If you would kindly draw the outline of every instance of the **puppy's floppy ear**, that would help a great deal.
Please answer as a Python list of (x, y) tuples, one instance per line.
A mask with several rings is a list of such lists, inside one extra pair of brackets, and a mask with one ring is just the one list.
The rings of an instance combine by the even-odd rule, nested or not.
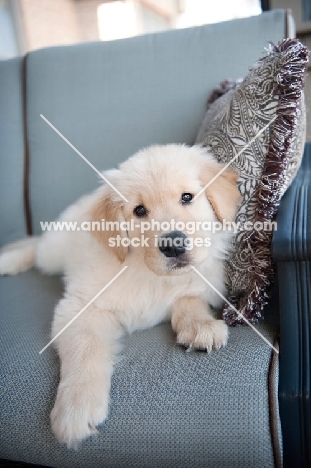
[(201, 180), (204, 186), (208, 184), (214, 177), (217, 177), (205, 190), (206, 195), (216, 214), (217, 218), (221, 221), (225, 220), (230, 221), (234, 221), (239, 204), (241, 200), (241, 196), (236, 183), (239, 176), (231, 167), (226, 168), (220, 175), (217, 174), (226, 166), (210, 160), (204, 167), (201, 174)]
[(101, 226), (103, 219), (105, 222), (105, 230), (92, 230), (92, 232), (100, 243), (102, 243), (115, 254), (118, 259), (121, 263), (124, 262), (128, 252), (128, 247), (119, 245), (115, 242), (113, 246), (109, 246), (109, 239), (115, 239), (119, 235), (121, 239), (126, 238), (127, 236), (127, 231), (120, 229), (120, 223), (124, 222), (125, 220), (123, 212), (123, 201), (116, 198), (116, 195), (109, 186), (105, 186), (101, 192), (96, 203), (94, 205), (91, 211), (91, 221), (99, 222)]

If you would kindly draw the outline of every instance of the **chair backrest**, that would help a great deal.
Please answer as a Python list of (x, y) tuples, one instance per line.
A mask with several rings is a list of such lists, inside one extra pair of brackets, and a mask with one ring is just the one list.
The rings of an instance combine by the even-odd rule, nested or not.
[[(178, 30), (104, 43), (93, 43), (44, 49), (30, 53), (27, 58), (25, 75), (26, 123), (29, 152), (29, 199), (34, 233), (41, 233), (39, 222), (55, 219), (64, 208), (82, 194), (98, 186), (99, 177), (81, 158), (39, 115), (44, 116), (95, 166), (100, 170), (113, 167), (141, 148), (151, 144), (180, 143), (193, 144), (204, 113), (207, 96), (216, 84), (226, 78), (244, 77), (253, 62), (262, 56), (269, 40), (276, 42), (286, 36), (287, 17), (285, 10), (275, 10), (255, 17), (182, 30)], [(10, 181), (6, 201), (13, 209), (21, 196), (21, 168), (22, 160), (20, 142), (22, 131), (22, 101), (19, 95), (14, 97), (14, 110), (9, 122), (17, 118), (17, 131), (8, 127), (5, 154), (0, 155), (4, 172), (0, 177)], [(13, 69), (6, 74), (19, 74), (20, 61), (0, 65)], [(7, 82), (1, 93), (0, 100), (5, 99), (13, 85), (7, 77)], [(8, 212), (0, 212), (8, 219)]]

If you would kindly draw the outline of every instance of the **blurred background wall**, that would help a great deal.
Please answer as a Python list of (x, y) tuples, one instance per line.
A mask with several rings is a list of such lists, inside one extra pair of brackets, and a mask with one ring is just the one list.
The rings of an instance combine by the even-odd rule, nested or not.
[[(311, 0), (0, 0), (0, 60), (10, 58), (43, 47), (72, 44), (89, 41), (106, 41), (166, 30), (219, 22), (259, 14), (263, 11), (275, 8), (283, 8), (291, 10), (294, 16), (297, 29), (297, 37), (311, 49)], [(308, 76), (306, 86), (307, 104), (308, 108), (311, 97), (311, 76)], [(307, 137), (311, 141), (311, 117), (308, 112), (308, 122)]]
[(111, 0), (0, 0), (0, 29), (2, 38), (0, 46), (0, 58), (15, 56), (17, 50), (22, 53), (43, 47), (56, 45), (71, 44), (87, 41), (110, 40), (175, 28), (180, 28), (228, 20), (236, 18), (260, 14), (261, 10), (260, 0)]

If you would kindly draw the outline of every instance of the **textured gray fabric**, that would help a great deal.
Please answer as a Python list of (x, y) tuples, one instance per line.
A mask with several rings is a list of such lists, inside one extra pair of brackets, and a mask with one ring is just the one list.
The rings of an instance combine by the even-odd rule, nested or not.
[(23, 211), (23, 161), (24, 157), (22, 89), (21, 73), (22, 63), (22, 59), (14, 59), (3, 62), (0, 61), (0, 173), (0, 246), (4, 244), (18, 239), (25, 236), (25, 223)]
[[(95, 467), (195, 467), (266, 468), (274, 466), (269, 428), (267, 375), (271, 350), (248, 326), (231, 329), (228, 347), (209, 355), (202, 353), (187, 353), (175, 345), (174, 335), (169, 324), (163, 324), (149, 330), (137, 332), (124, 339), (124, 347), (113, 377), (109, 420), (101, 426), (98, 437), (84, 441), (77, 452), (65, 448), (57, 443), (50, 431), (49, 414), (53, 406), (58, 379), (58, 359), (54, 350), (50, 347), (40, 356), (39, 351), (48, 341), (53, 308), (62, 291), (59, 277), (43, 277), (34, 270), (17, 277), (0, 278), (1, 318), (1, 362), (0, 457), (57, 467)], [(266, 322), (257, 327), (271, 342), (275, 333), (276, 323)], [(269, 314), (269, 321), (275, 318), (273, 314)]]
[(41, 113), (57, 127), (72, 144), (100, 170), (114, 166), (144, 146), (154, 143), (193, 143), (203, 115), (206, 97), (218, 82), (229, 75), (235, 78), (246, 75), (249, 66), (263, 53), (268, 40), (277, 41), (284, 36), (285, 14), (284, 10), (276, 10), (259, 16), (195, 28), (167, 32), (106, 43), (96, 43), (46, 49), (33, 52), (28, 57), (27, 71), (28, 125), (30, 148), (30, 192), (35, 234), (40, 232), (39, 221), (51, 220), (58, 216), (60, 211), (82, 194), (92, 189), (97, 183), (98, 176), (85, 163), (40, 117)]

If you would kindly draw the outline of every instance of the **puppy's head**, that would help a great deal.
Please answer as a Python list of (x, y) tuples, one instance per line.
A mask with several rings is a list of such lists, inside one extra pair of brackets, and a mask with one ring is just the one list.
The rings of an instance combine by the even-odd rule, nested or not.
[(231, 169), (217, 163), (214, 158), (201, 148), (177, 145), (155, 146), (141, 151), (120, 165), (118, 170), (108, 171), (105, 175), (110, 182), (128, 201), (127, 203), (109, 184), (98, 190), (98, 197), (91, 214), (92, 221), (105, 221), (105, 226), (109, 223), (109, 229), (94, 232), (99, 242), (103, 243), (122, 264), (129, 254), (136, 260), (138, 265), (143, 262), (155, 273), (159, 275), (181, 274), (189, 271), (191, 266), (201, 264), (211, 253), (215, 239), (215, 233), (203, 228), (217, 221), (233, 222), (240, 199), (240, 195), (236, 185), (238, 175)]

